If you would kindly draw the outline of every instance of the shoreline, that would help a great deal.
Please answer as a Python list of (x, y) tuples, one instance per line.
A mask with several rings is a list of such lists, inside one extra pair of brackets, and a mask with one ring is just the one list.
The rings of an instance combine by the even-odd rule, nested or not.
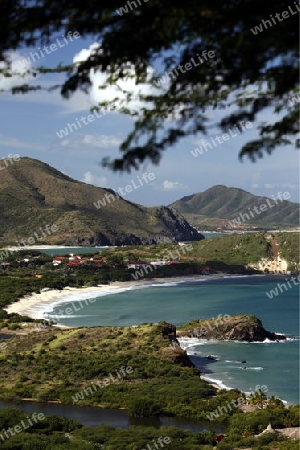
[(93, 247), (83, 246), (76, 246), (56, 245), (46, 244), (42, 244), (40, 245), (31, 245), (17, 246), (13, 245), (2, 247), (1, 250), (15, 251), (26, 250), (30, 251), (31, 250), (60, 250), (67, 249), (65, 250), (77, 248), (76, 249), (86, 248), (90, 248), (92, 253), (94, 249), (97, 251), (97, 249), (109, 248), (113, 248), (117, 246), (97, 246)]
[[(52, 307), (56, 306), (60, 303), (72, 304), (72, 302), (80, 304), (83, 300), (123, 292), (132, 289), (139, 289), (147, 287), (163, 286), (168, 284), (174, 286), (180, 283), (196, 282), (230, 278), (265, 276), (264, 274), (246, 275), (242, 274), (230, 274), (221, 272), (217, 274), (205, 275), (196, 275), (162, 278), (152, 278), (122, 282), (118, 281), (112, 282), (108, 285), (101, 285), (93, 287), (85, 287), (81, 288), (67, 287), (60, 291), (52, 289), (47, 290), (40, 293), (34, 293), (23, 297), (18, 301), (9, 305), (4, 308), (8, 313), (15, 313), (28, 316), (34, 319), (45, 319), (44, 314), (46, 310), (52, 310)], [(217, 379), (216, 374), (201, 373), (200, 377), (218, 390), (223, 389), (230, 390), (236, 388), (226, 384), (226, 380)], [(58, 322), (55, 326), (61, 328), (78, 328), (59, 324), (59, 319), (54, 322)], [(180, 347), (185, 350), (187, 349), (183, 342), (180, 342)], [(294, 402), (282, 400), (288, 405)], [(248, 395), (248, 392), (237, 388)]]
[[(51, 306), (56, 306), (61, 303), (76, 302), (107, 295), (120, 293), (126, 290), (142, 288), (148, 286), (157, 286), (174, 283), (175, 284), (186, 282), (194, 282), (202, 280), (219, 279), (229, 275), (223, 272), (218, 274), (204, 275), (198, 275), (182, 277), (155, 278), (149, 279), (136, 280), (121, 282), (123, 281), (114, 281), (107, 285), (100, 285), (93, 287), (84, 287), (80, 288), (70, 287), (66, 287), (61, 290), (50, 289), (38, 293), (34, 292), (23, 297), (17, 301), (2, 308), (9, 314), (14, 313), (29, 317), (38, 320), (45, 319), (44, 313), (48, 311)], [(57, 323), (57, 326), (66, 327)]]
[[(229, 379), (226, 380), (214, 378), (214, 377), (219, 375), (216, 375), (212, 370), (210, 373), (202, 372), (202, 368), (197, 367), (200, 371), (200, 378), (207, 382), (207, 383), (211, 385), (218, 390), (224, 390), (228, 391), (236, 389), (243, 393), (249, 398), (251, 391), (245, 390), (245, 388), (229, 386), (230, 385), (226, 384)], [(205, 346), (209, 341), (199, 339), (195, 338), (177, 338), (180, 346), (187, 353), (188, 357), (193, 356), (193, 352), (189, 352), (189, 347), (195, 344), (202, 344)], [(282, 401), (285, 407), (295, 404), (299, 404), (289, 401), (283, 399), (283, 398), (275, 396), (275, 397)], [(239, 342), (237, 341), (231, 341), (234, 342)], [(263, 344), (264, 342), (260, 342)]]
[[(266, 276), (263, 274), (255, 274), (251, 275), (239, 274), (229, 274), (225, 272), (220, 272), (216, 274), (204, 275), (193, 275), (172, 277), (160, 278), (150, 278), (138, 280), (126, 281), (115, 281), (108, 284), (91, 287), (85, 287), (77, 288), (68, 286), (61, 290), (49, 289), (39, 292), (34, 292), (23, 297), (17, 301), (8, 305), (3, 308), (8, 314), (14, 313), (29, 317), (36, 320), (47, 320), (44, 316), (49, 310), (61, 303), (77, 302), (81, 305), (79, 309), (82, 309), (81, 301), (86, 301), (89, 299), (94, 299), (101, 296), (120, 293), (124, 291), (146, 287), (162, 286), (168, 284), (175, 285), (180, 283), (189, 282), (206, 281), (227, 278), (233, 278), (257, 276)], [(57, 326), (66, 327), (65, 325), (59, 323), (59, 316), (55, 321)], [(74, 311), (78, 311), (74, 305)]]

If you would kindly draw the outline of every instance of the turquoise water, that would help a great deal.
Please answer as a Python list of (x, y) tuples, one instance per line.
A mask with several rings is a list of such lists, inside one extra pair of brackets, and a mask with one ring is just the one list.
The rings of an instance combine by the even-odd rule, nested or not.
[[(230, 387), (237, 387), (244, 391), (255, 390), (257, 385), (265, 385), (268, 389), (268, 395), (275, 395), (290, 403), (299, 403), (299, 290), (297, 285), (270, 299), (265, 295), (279, 283), (284, 283), (286, 276), (242, 276), (178, 283), (166, 283), (159, 286), (150, 286), (134, 289), (127, 289), (116, 294), (98, 296), (93, 303), (83, 303), (84, 294), (80, 294), (81, 303), (78, 295), (69, 297), (67, 302), (56, 306), (49, 316), (57, 315), (60, 309), (76, 305), (78, 309), (69, 316), (63, 313), (58, 322), (66, 325), (77, 326), (116, 325), (125, 326), (148, 322), (167, 321), (177, 325), (192, 319), (205, 319), (227, 314), (253, 314), (261, 319), (266, 329), (285, 334), (292, 339), (285, 342), (271, 343), (204, 342), (200, 344), (195, 342), (185, 342), (184, 344), (196, 365), (206, 372), (206, 376)], [(212, 362), (202, 357), (211, 354), (216, 355), (220, 360)], [(248, 364), (242, 365), (241, 360), (246, 360)]]

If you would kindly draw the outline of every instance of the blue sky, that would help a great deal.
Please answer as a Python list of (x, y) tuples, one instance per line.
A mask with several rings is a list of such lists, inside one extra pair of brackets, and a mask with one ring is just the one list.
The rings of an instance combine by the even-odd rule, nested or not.
[[(165, 151), (158, 167), (148, 163), (144, 164), (139, 171), (121, 174), (105, 169), (99, 164), (103, 157), (108, 156), (113, 157), (118, 156), (118, 146), (132, 129), (133, 123), (132, 119), (124, 115), (109, 111), (102, 117), (84, 125), (61, 140), (56, 133), (90, 114), (90, 107), (100, 98), (98, 88), (99, 78), (95, 77), (93, 88), (89, 94), (76, 93), (68, 100), (62, 99), (58, 90), (50, 93), (43, 91), (22, 95), (13, 95), (8, 92), (0, 93), (1, 106), (0, 115), (1, 120), (0, 133), (1, 144), (0, 159), (12, 153), (35, 158), (47, 163), (74, 178), (98, 186), (116, 189), (124, 187), (133, 181), (137, 184), (137, 177), (143, 174), (152, 172), (155, 177), (152, 181), (126, 194), (125, 199), (146, 205), (157, 205), (168, 204), (184, 196), (199, 192), (217, 184), (240, 188), (258, 195), (277, 196), (278, 192), (289, 192), (291, 201), (299, 201), (299, 153), (291, 146), (276, 149), (271, 156), (266, 155), (255, 163), (245, 158), (242, 163), (238, 158), (239, 150), (248, 139), (258, 137), (257, 126), (261, 121), (272, 122), (275, 117), (270, 109), (264, 113), (252, 127), (196, 157), (191, 153), (204, 140), (209, 141), (221, 132), (211, 132), (208, 137), (200, 135), (182, 140), (175, 146)], [(89, 46), (94, 43), (80, 38), (44, 56), (38, 63), (51, 66), (61, 62), (65, 64), (72, 63), (75, 55), (89, 53)], [(46, 86), (64, 81), (64, 75), (49, 75), (35, 78), (33, 82)], [(0, 76), (0, 90), (15, 83), (15, 78), (8, 80)], [(28, 56), (30, 49), (13, 55), (14, 61), (19, 61), (20, 57)], [(216, 111), (216, 118), (221, 116)], [(64, 42), (60, 36), (60, 43)], [(57, 42), (54, 36), (53, 43)]]

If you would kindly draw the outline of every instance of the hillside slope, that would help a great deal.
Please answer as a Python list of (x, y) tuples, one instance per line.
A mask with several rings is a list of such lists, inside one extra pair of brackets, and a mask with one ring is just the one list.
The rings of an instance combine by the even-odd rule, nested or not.
[(299, 233), (272, 233), (258, 232), (260, 233), (238, 234), (231, 234), (193, 243), (193, 250), (189, 252), (189, 256), (190, 260), (200, 261), (222, 269), (224, 264), (231, 265), (239, 265), (248, 268), (254, 269), (268, 273), (276, 273), (299, 272), (300, 268), (299, 257)]
[[(100, 188), (77, 181), (67, 176), (43, 162), (29, 158), (22, 158), (1, 172), (0, 185), (0, 244), (15, 244), (23, 239), (27, 240), (36, 233), (38, 237), (44, 239), (34, 243), (45, 243), (71, 245), (125, 245), (136, 244), (165, 243), (180, 240), (196, 240), (204, 238), (195, 229), (190, 226), (180, 214), (166, 207), (145, 207), (125, 200), (116, 196), (113, 190)], [(58, 228), (56, 232), (43, 235), (42, 233), (47, 225), (55, 224)], [(100, 200), (104, 202), (99, 209), (95, 206)]]
[[(184, 215), (187, 220), (195, 225), (213, 223), (213, 219), (220, 219), (216, 223), (222, 226), (230, 226), (229, 222), (239, 217), (242, 224), (254, 224), (264, 226), (299, 226), (299, 204), (293, 203), (286, 200), (281, 201), (275, 197), (277, 205), (273, 199), (254, 195), (241, 189), (233, 188), (219, 185), (208, 189), (206, 191), (187, 196), (169, 205), (174, 208), (180, 213)], [(260, 211), (259, 209), (262, 204), (268, 205), (264, 211)], [(258, 208), (258, 213), (253, 209)], [(245, 215), (248, 213), (249, 219)], [(252, 215), (248, 212), (251, 211)]]

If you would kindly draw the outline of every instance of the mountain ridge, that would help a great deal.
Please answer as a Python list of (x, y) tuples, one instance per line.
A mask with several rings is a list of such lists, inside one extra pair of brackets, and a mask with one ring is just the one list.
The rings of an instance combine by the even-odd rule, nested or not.
[[(58, 231), (48, 236), (42, 243), (72, 245), (119, 245), (164, 243), (182, 240), (196, 240), (204, 238), (195, 229), (190, 226), (180, 214), (164, 206), (156, 207), (147, 207), (130, 202), (117, 195), (113, 190), (98, 187), (73, 179), (47, 164), (35, 159), (24, 157), (2, 171), (0, 181), (0, 243), (13, 243), (29, 236), (47, 224), (56, 224)], [(101, 199), (105, 199), (109, 196), (116, 196), (112, 201), (105, 201), (100, 210), (94, 205)]]
[[(168, 206), (174, 208), (188, 220), (193, 226), (204, 226), (214, 221), (221, 226), (225, 228), (234, 228), (234, 220), (240, 218), (240, 225), (275, 226), (299, 226), (299, 204), (288, 201), (282, 197), (282, 193), (276, 194), (282, 198), (258, 196), (239, 188), (228, 187), (221, 185), (216, 185), (202, 192), (183, 197)], [(262, 205), (266, 205), (263, 211), (259, 210)], [(288, 192), (283, 194), (289, 194)]]

